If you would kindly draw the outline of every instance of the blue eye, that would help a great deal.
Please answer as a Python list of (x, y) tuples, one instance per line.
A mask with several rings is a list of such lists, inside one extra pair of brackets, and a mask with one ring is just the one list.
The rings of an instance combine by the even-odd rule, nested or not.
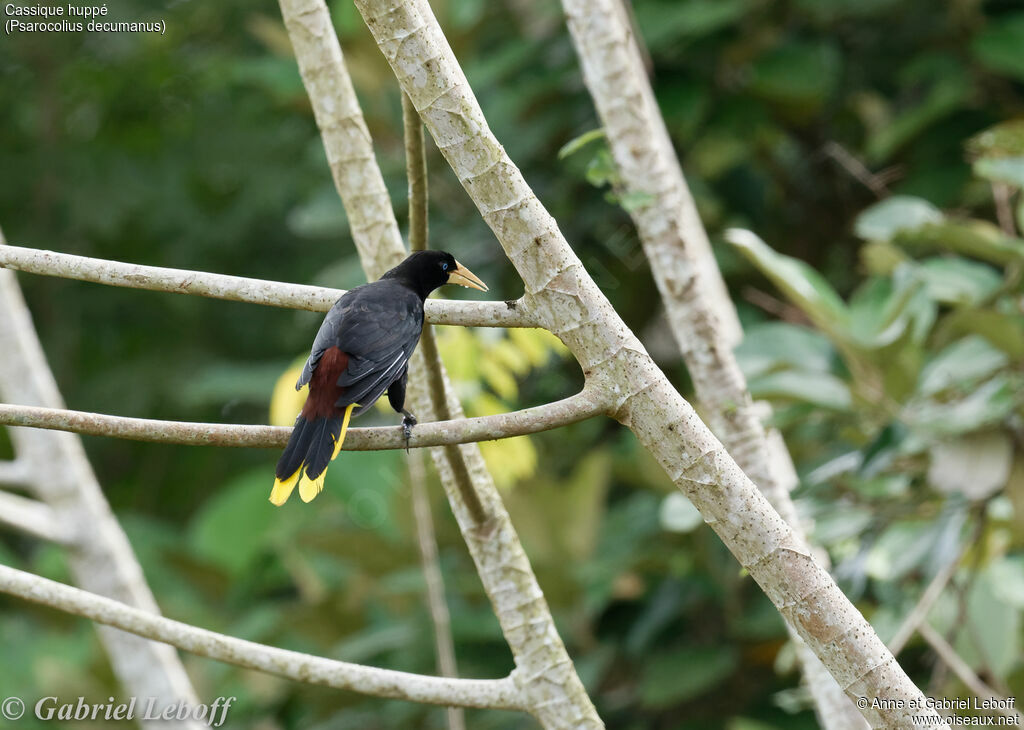
[(449, 265), (447, 262), (443, 262), (441, 265), (442, 269), (443, 270), (447, 271), (449, 267)]

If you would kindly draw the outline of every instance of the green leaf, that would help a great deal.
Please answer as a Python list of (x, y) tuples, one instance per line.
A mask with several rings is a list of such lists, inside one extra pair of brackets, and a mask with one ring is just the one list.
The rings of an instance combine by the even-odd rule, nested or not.
[(247, 473), (220, 487), (205, 503), (188, 528), (188, 541), (196, 554), (234, 574), (241, 573), (262, 552), (270, 548), (275, 532), (271, 530), (276, 518), (285, 514), (267, 501), (272, 480), (272, 471), (259, 469)]
[(904, 410), (904, 420), (919, 434), (932, 437), (959, 434), (999, 424), (1015, 409), (1017, 388), (1010, 378), (1004, 375), (997, 375), (963, 398), (949, 402), (940, 402), (929, 400), (908, 405)]
[(868, 241), (861, 246), (859, 253), (860, 260), (867, 273), (874, 276), (891, 276), (899, 266), (907, 264), (910, 260), (906, 253), (888, 241), (875, 239)]
[(986, 568), (974, 583), (967, 599), (967, 618), (972, 630), (960, 632), (954, 646), (960, 656), (976, 671), (989, 669), (1004, 682), (1008, 674), (1021, 659), (1021, 613), (1015, 606), (1003, 599), (995, 583), (996, 575)]
[(727, 236), (727, 240), (736, 248), (783, 292), (787, 298), (809, 316), (814, 323), (833, 337), (844, 337), (849, 323), (849, 313), (844, 303), (832, 287), (819, 273), (802, 261), (776, 252), (754, 234), (747, 231), (732, 231)]
[(656, 86), (657, 103), (674, 138), (679, 143), (691, 143), (696, 132), (701, 129), (707, 113), (712, 106), (712, 95), (708, 84), (678, 75), (668, 78), (660, 78)]
[(826, 337), (809, 328), (779, 321), (767, 321), (747, 328), (740, 343), (735, 350), (737, 360), (745, 376), (750, 379), (776, 370), (789, 368), (817, 372), (829, 372), (836, 357), (835, 349)]
[(924, 260), (917, 269), (917, 273), (924, 279), (929, 296), (933, 299), (944, 304), (963, 305), (976, 304), (987, 298), (1001, 287), (1003, 279), (991, 266), (957, 257), (943, 257)]
[(233, 81), (240, 84), (256, 86), (276, 97), (283, 99), (293, 99), (303, 92), (303, 84), (296, 65), (290, 59), (272, 56), (250, 57), (235, 61), (228, 66)]
[(983, 336), (971, 335), (961, 339), (942, 350), (922, 369), (917, 390), (920, 395), (931, 396), (952, 388), (964, 389), (975, 383), (992, 375), (1009, 365), (1009, 359), (1005, 353), (994, 347)]
[(980, 158), (973, 163), (973, 171), (975, 175), (996, 182), (1008, 183), (1019, 188), (1024, 187), (1024, 156), (1016, 156), (1014, 157), (988, 158)]
[(814, 522), (814, 535), (816, 542), (827, 547), (860, 535), (869, 528), (873, 520), (873, 511), (866, 507), (853, 504), (839, 504), (836, 509), (829, 509), (816, 516)]
[(450, 12), (450, 16), (453, 27), (461, 29), (466, 29), (478, 23), (485, 13), (488, 3), (484, 0), (460, 0), (459, 2), (449, 5)]
[(851, 475), (849, 482), (850, 487), (858, 493), (868, 499), (892, 499), (905, 496), (909, 493), (911, 477), (907, 474), (881, 474), (868, 477), (857, 475)]
[(933, 307), (925, 294), (923, 282), (904, 272), (897, 271), (898, 276), (891, 278), (876, 277), (868, 280), (852, 296), (848, 306), (849, 316), (848, 338), (862, 348), (877, 349), (891, 345), (901, 338), (911, 324), (924, 324), (913, 328), (918, 341), (934, 319)]
[(182, 405), (192, 409), (212, 404), (222, 407), (226, 402), (237, 401), (265, 404), (268, 396), (281, 374), (281, 368), (279, 363), (221, 362), (197, 367), (180, 379), (180, 384), (176, 389), (176, 397)]
[(752, 154), (752, 140), (731, 131), (712, 129), (702, 135), (689, 151), (686, 164), (693, 169), (700, 178), (707, 180), (716, 180), (727, 172), (749, 160)]
[(973, 158), (996, 158), (1024, 156), (1024, 120), (1017, 119), (999, 123), (986, 129), (970, 138), (965, 145), (968, 154)]
[(987, 261), (1000, 266), (1011, 262), (1024, 260), (1024, 240), (1008, 237), (996, 226), (986, 221), (972, 220), (956, 222), (949, 221), (933, 224), (928, 224), (914, 230), (900, 230), (893, 240), (896, 244), (909, 249), (944, 250)]
[(886, 199), (867, 208), (857, 217), (854, 227), (856, 235), (865, 240), (889, 240), (902, 230), (915, 230), (928, 223), (937, 223), (943, 221), (943, 215), (936, 207), (926, 200), (911, 196), (897, 195)]
[[(877, 164), (888, 161), (895, 153), (938, 121), (948, 116), (967, 102), (974, 90), (973, 80), (965, 67), (951, 56), (932, 54), (919, 59), (904, 70), (902, 84), (905, 88), (907, 97), (920, 100), (890, 119), (884, 124), (877, 126), (866, 142), (866, 154), (870, 163)], [(923, 86), (928, 90), (922, 94), (919, 89)]]
[(571, 140), (561, 147), (558, 153), (558, 159), (563, 159), (577, 152), (590, 143), (597, 140), (605, 138), (606, 134), (604, 128), (599, 128), (589, 131)]
[(813, 43), (791, 43), (775, 49), (758, 59), (753, 66), (751, 88), (753, 92), (775, 102), (817, 107), (829, 100), (835, 89), (841, 69), (841, 56), (836, 47), (827, 41)]
[(742, 19), (751, 0), (690, 0), (684, 3), (663, 0), (659, 2), (646, 2), (638, 4), (635, 9), (638, 25), (650, 50), (656, 51), (669, 46), (676, 46), (682, 41), (707, 35)]
[(758, 720), (742, 717), (734, 717), (729, 720), (725, 730), (779, 730), (778, 726), (766, 723)]
[(862, 18), (874, 15), (882, 15), (892, 9), (896, 5), (900, 4), (901, 0), (795, 0), (794, 5), (802, 13), (822, 24), (830, 26), (848, 18)]
[(596, 187), (602, 187), (608, 184), (616, 184), (619, 180), (619, 174), (609, 151), (606, 147), (602, 147), (588, 164), (585, 175), (587, 182)]
[(640, 680), (640, 698), (643, 706), (653, 709), (661, 709), (698, 697), (721, 683), (735, 671), (739, 664), (739, 655), (733, 646), (716, 647), (686, 647), (665, 653), (656, 654), (644, 663)]
[(840, 412), (848, 412), (852, 407), (852, 399), (848, 385), (837, 377), (829, 373), (792, 370), (771, 373), (750, 379), (748, 386), (752, 396), (756, 399), (786, 399), (814, 405), (818, 407)]
[(976, 334), (982, 336), (989, 344), (1010, 355), (1015, 361), (1024, 358), (1024, 316), (985, 309), (981, 310), (964, 308), (950, 313), (943, 319), (940, 329), (944, 342), (962, 335)]
[(1015, 555), (1001, 558), (990, 565), (989, 572), (992, 578), (992, 583), (995, 594), (1002, 600), (1024, 611), (1024, 555)]
[(629, 191), (619, 196), (619, 203), (624, 210), (629, 213), (635, 212), (654, 203), (656, 199), (655, 196), (645, 191)]
[(937, 538), (936, 522), (922, 520), (898, 522), (890, 525), (883, 533), (868, 553), (865, 569), (869, 576), (878, 580), (887, 581), (896, 580), (923, 564), (929, 556)]
[(1024, 81), (1024, 55), (1020, 52), (1024, 45), (1024, 13), (1010, 14), (990, 19), (990, 26), (976, 37), (971, 44), (971, 50), (980, 63), (991, 70), (1014, 78), (1019, 81)]

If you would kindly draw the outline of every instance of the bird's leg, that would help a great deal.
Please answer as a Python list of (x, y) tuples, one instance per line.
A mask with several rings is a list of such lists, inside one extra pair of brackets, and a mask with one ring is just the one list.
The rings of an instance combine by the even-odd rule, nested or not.
[(405, 409), (402, 409), (403, 419), (402, 423), (407, 453), (409, 453), (409, 443), (412, 433), (412, 429), (417, 423), (417, 419), (412, 413)]

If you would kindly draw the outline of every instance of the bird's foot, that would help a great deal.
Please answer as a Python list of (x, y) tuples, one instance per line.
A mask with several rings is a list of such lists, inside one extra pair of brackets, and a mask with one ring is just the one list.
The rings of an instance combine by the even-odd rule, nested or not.
[(408, 411), (403, 411), (403, 419), (402, 424), (407, 453), (409, 453), (409, 443), (412, 433), (412, 429), (417, 423), (416, 417)]

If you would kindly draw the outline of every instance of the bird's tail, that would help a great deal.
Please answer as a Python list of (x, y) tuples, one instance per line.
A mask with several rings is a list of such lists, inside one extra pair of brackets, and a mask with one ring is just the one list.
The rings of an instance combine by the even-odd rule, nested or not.
[(338, 454), (344, 441), (353, 409), (358, 405), (349, 404), (343, 415), (327, 418), (322, 417), (308, 420), (301, 415), (297, 418), (288, 443), (276, 467), (275, 480), (270, 499), (273, 504), (279, 506), (285, 503), (297, 485), (301, 499), (308, 503), (322, 491), (328, 465)]

